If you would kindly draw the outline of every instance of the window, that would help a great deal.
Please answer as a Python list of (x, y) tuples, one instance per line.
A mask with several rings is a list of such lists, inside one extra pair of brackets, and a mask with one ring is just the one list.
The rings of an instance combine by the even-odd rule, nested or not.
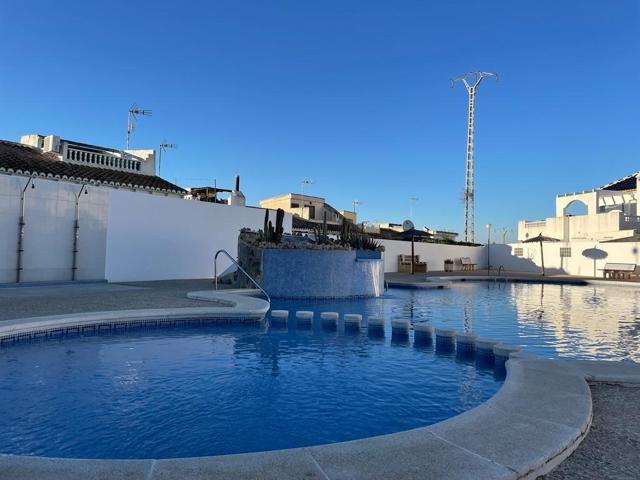
[(299, 204), (295, 202), (292, 202), (291, 204), (291, 208), (299, 208)]
[(521, 247), (517, 247), (515, 248), (514, 249), (514, 255), (522, 257), (524, 255), (523, 248)]
[(309, 219), (315, 219), (315, 206), (310, 206), (308, 207), (309, 215)]
[(560, 257), (571, 257), (571, 248), (569, 247), (561, 247), (560, 250)]

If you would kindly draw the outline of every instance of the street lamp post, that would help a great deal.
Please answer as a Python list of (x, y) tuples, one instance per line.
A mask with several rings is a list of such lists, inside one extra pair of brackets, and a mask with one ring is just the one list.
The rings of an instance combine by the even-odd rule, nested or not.
[(491, 242), (490, 237), (492, 225), (488, 222), (485, 226), (487, 229), (487, 233), (488, 237), (487, 242), (487, 255), (488, 269), (489, 275), (491, 270), (490, 255)]
[(353, 203), (354, 222), (354, 224), (357, 224), (357, 218), (356, 207), (362, 205), (363, 203), (362, 201), (354, 199), (352, 203)]

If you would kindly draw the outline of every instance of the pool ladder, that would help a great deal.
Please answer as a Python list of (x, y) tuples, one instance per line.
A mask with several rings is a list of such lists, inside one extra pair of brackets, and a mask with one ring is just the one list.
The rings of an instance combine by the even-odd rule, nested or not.
[(504, 275), (504, 272), (505, 270), (503, 265), (500, 265), (498, 269), (497, 275), (494, 279), (494, 283), (495, 282), (501, 281), (506, 283), (507, 281), (507, 280), (506, 276), (500, 277), (501, 271)]
[(220, 253), (224, 254), (252, 283), (263, 293), (270, 305), (271, 301), (270, 297), (268, 294), (256, 281), (252, 276), (247, 273), (233, 257), (224, 249), (219, 249), (216, 253), (214, 257), (214, 277), (215, 289), (218, 290), (217, 260)]

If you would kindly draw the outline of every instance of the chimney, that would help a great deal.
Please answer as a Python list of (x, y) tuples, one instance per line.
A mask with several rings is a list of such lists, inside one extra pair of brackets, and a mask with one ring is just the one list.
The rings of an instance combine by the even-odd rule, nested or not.
[(240, 185), (240, 177), (236, 175), (234, 189), (231, 193), (228, 199), (228, 205), (239, 206), (245, 206), (246, 202), (245, 196), (243, 194), (239, 189)]

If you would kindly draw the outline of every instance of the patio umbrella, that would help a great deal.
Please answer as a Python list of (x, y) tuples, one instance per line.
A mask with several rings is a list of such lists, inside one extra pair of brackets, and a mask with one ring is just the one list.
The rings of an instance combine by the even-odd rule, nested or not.
[(542, 271), (542, 276), (545, 276), (544, 258), (543, 247), (543, 242), (558, 242), (561, 240), (551, 237), (544, 236), (541, 234), (537, 235), (539, 236), (533, 237), (523, 241), (522, 243), (529, 243), (540, 242), (541, 257)]
[(595, 248), (591, 248), (583, 250), (582, 255), (585, 257), (593, 260), (593, 276), (596, 277), (596, 264), (597, 260), (599, 260), (607, 258), (608, 254), (606, 251), (593, 247)]
[(411, 228), (407, 229), (402, 232), (402, 238), (406, 240), (411, 239), (411, 259), (412, 257), (411, 266), (411, 273), (413, 276), (414, 272), (415, 250), (414, 246), (415, 238), (428, 238), (429, 234), (422, 230), (418, 230), (413, 227), (413, 224), (411, 224)]

